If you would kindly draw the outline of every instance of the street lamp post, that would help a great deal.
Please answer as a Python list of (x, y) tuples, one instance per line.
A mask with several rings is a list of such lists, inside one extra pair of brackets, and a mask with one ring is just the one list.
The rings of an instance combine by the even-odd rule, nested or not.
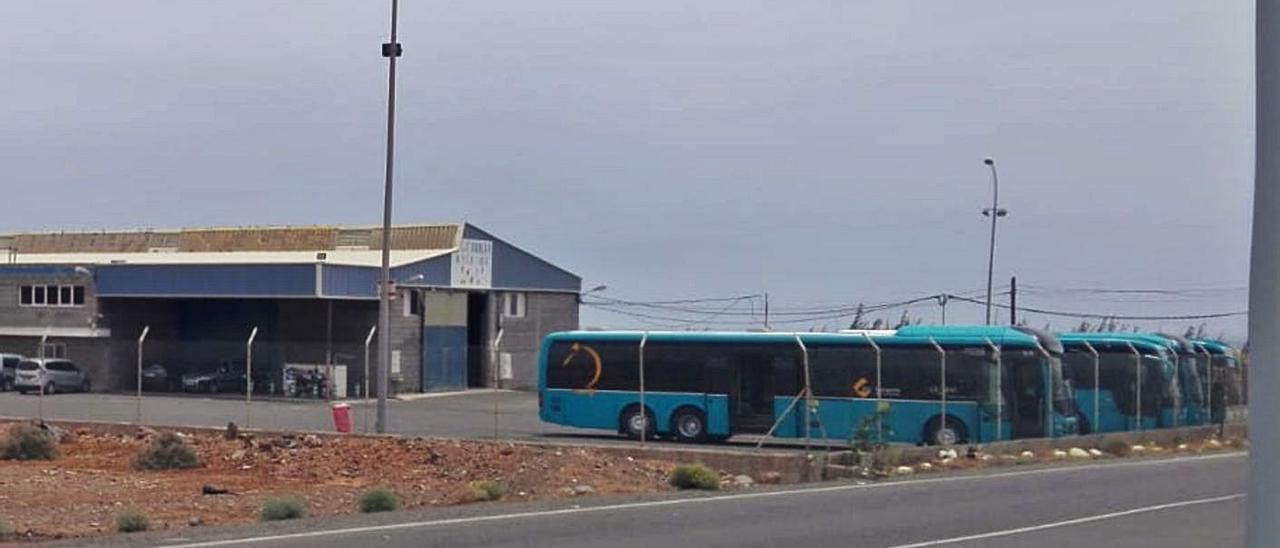
[(992, 324), (992, 295), (993, 273), (997, 222), (998, 218), (1006, 216), (1008, 211), (998, 207), (998, 176), (994, 160), (988, 157), (984, 159), (984, 164), (990, 167), (992, 176), (993, 192), (993, 199), (991, 208), (983, 209), (982, 214), (991, 218), (990, 241), (986, 293), (986, 312), (985, 316), (987, 325)]
[(375, 429), (379, 433), (387, 432), (387, 402), (389, 383), (390, 339), (390, 293), (391, 289), (390, 270), (391, 227), (393, 185), (394, 144), (396, 84), (396, 61), (402, 54), (402, 46), (397, 40), (398, 0), (391, 0), (390, 40), (382, 45), (382, 56), (387, 58), (389, 63), (384, 197), (383, 212), (383, 225), (381, 243), (381, 269), (379, 286), (378, 351), (378, 382)]

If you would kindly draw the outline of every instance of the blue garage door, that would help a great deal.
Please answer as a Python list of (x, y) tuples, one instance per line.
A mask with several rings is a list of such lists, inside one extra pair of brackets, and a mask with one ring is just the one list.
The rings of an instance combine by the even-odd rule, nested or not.
[(427, 326), (423, 332), (423, 391), (438, 391), (461, 390), (466, 388), (467, 348), (466, 328), (458, 326)]

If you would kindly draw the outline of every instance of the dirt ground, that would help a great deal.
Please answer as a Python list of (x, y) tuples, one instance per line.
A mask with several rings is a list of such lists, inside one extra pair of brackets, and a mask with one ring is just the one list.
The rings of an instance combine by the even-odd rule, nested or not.
[[(647, 493), (671, 489), (666, 482), (670, 470), (678, 463), (616, 456), (585, 448), (557, 448), (515, 444), (400, 438), (380, 438), (276, 434), (242, 434), (233, 440), (216, 431), (178, 431), (196, 447), (203, 466), (183, 471), (140, 471), (133, 468), (136, 455), (148, 442), (154, 431), (66, 424), (58, 459), (51, 461), (0, 460), (0, 515), (21, 538), (42, 539), (114, 533), (116, 517), (129, 510), (148, 515), (153, 529), (186, 528), (194, 518), (205, 524), (256, 521), (261, 503), (267, 498), (295, 495), (306, 498), (313, 516), (355, 513), (357, 496), (368, 487), (387, 486), (401, 497), (404, 508), (474, 503), (470, 482), (482, 480), (496, 481), (507, 491), (504, 500), (571, 498), (585, 494)], [(201, 494), (206, 484), (230, 491), (224, 495)], [(6, 435), (10, 424), (0, 424)]]

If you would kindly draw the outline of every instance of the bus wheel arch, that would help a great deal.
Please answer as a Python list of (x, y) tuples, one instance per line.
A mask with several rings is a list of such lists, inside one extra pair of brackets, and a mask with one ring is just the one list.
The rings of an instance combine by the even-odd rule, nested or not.
[(946, 415), (945, 430), (943, 426), (943, 415), (935, 415), (926, 422), (922, 432), (922, 440), (927, 445), (953, 445), (967, 443), (969, 439), (968, 429), (964, 421), (949, 413)]
[(637, 403), (633, 403), (624, 407), (619, 415), (619, 432), (634, 439), (641, 439), (643, 430), (645, 438), (650, 439), (654, 438), (656, 434), (656, 424), (655, 415), (651, 407), (645, 405), (643, 417), (640, 412), (641, 406)]
[(671, 418), (670, 431), (677, 441), (688, 442), (702, 442), (708, 438), (706, 413), (697, 406), (689, 405), (684, 405), (674, 411)]

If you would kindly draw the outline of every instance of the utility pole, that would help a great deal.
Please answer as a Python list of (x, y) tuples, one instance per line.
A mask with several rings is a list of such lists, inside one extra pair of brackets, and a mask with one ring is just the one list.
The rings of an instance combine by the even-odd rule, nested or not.
[(396, 61), (402, 54), (402, 46), (397, 40), (398, 0), (391, 0), (390, 40), (382, 45), (382, 56), (387, 58), (389, 63), (384, 195), (380, 282), (378, 286), (379, 296), (378, 341), (378, 383), (375, 431), (384, 434), (387, 430), (387, 401), (389, 385), (390, 339), (390, 302), (391, 280), (390, 272), (391, 226), (392, 215), (396, 82)]
[(1017, 326), (1017, 281), (1016, 276), (1012, 276), (1010, 284), (1010, 326)]
[[(1252, 364), (1273, 364), (1280, 361), (1280, 290), (1274, 282), (1280, 277), (1280, 157), (1274, 153), (1280, 146), (1280, 35), (1275, 32), (1280, 26), (1280, 0), (1256, 0), (1256, 121), (1254, 206), (1252, 228), (1248, 337)], [(1274, 397), (1280, 387), (1280, 371), (1273, 367), (1255, 367), (1250, 370), (1248, 406), (1250, 440), (1246, 527), (1246, 544), (1252, 548), (1262, 548), (1274, 545), (1275, 539), (1280, 538), (1280, 448), (1280, 435), (1275, 430), (1280, 411), (1280, 399)]]

